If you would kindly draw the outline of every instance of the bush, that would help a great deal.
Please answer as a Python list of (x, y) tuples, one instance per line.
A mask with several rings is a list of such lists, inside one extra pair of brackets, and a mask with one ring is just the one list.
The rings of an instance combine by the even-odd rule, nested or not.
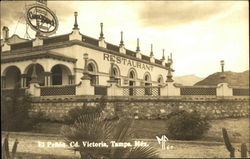
[(29, 110), (31, 107), (31, 100), (30, 95), (26, 94), (22, 94), (18, 88), (13, 89), (13, 93), (8, 96), (3, 95), (2, 97), (1, 95), (1, 126), (2, 130), (7, 131), (25, 131), (32, 130), (33, 126), (39, 121), (41, 116), (34, 118), (30, 118), (29, 115)]
[(99, 109), (97, 107), (87, 106), (85, 102), (84, 105), (81, 107), (77, 107), (70, 109), (66, 116), (64, 116), (64, 120), (66, 124), (73, 124), (76, 120), (77, 119), (82, 115), (89, 114), (93, 114), (99, 112)]
[(82, 107), (77, 107), (70, 109), (68, 113), (64, 116), (64, 120), (66, 124), (72, 124), (81, 116), (87, 114), (97, 114), (95, 113), (99, 114), (101, 113), (105, 106), (105, 102), (103, 98), (103, 97), (101, 98), (99, 103), (96, 104), (98, 105), (92, 106), (87, 106), (87, 105), (85, 102)]
[(210, 124), (207, 118), (203, 118), (199, 113), (195, 111), (190, 113), (186, 111), (182, 110), (179, 110), (175, 111), (168, 116), (170, 117), (167, 121), (166, 127), (167, 129), (167, 136), (172, 139), (183, 140), (188, 140), (197, 139), (201, 138), (204, 133), (209, 130), (210, 126)]

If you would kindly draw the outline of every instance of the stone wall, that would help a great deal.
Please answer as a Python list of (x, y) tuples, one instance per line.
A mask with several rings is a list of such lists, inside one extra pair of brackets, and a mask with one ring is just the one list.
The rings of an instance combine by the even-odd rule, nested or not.
[(107, 97), (101, 98), (101, 96), (62, 96), (60, 97), (53, 96), (49, 97), (33, 97), (32, 108), (31, 113), (39, 112), (40, 111), (44, 113), (44, 118), (52, 120), (59, 121), (63, 120), (63, 116), (66, 115), (69, 110), (75, 107), (82, 107), (86, 102), (86, 106), (92, 106), (94, 107), (104, 101), (105, 101), (106, 105), (104, 110), (104, 114), (106, 118), (111, 119), (117, 117), (128, 117), (136, 119), (166, 119), (168, 114), (176, 109), (185, 110), (190, 112), (195, 110), (199, 112), (204, 116), (208, 116), (209, 118), (214, 119), (232, 117), (240, 117), (247, 116), (249, 112), (249, 97), (237, 96), (239, 97), (225, 97), (203, 96), (190, 96), (168, 97)]

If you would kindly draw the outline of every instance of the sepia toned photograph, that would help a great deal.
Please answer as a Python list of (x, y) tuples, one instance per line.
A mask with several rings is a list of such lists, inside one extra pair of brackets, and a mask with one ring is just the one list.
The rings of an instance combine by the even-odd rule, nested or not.
[(1, 6), (1, 145), (1, 159), (115, 159), (122, 158), (127, 159), (148, 158), (250, 158), (249, 90), (249, 1), (111, 1), (57, 1), (43, 0), (23, 1), (5, 0), (0, 2)]

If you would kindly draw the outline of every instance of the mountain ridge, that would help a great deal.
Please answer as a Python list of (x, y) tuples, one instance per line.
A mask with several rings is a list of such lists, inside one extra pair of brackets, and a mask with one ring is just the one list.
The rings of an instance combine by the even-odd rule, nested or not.
[[(239, 72), (225, 71), (224, 73), (225, 77), (224, 82), (229, 84), (229, 86), (238, 87), (249, 87), (249, 70), (245, 70), (247, 71)], [(203, 85), (210, 86), (216, 86), (220, 83), (222, 83), (222, 79), (221, 78), (222, 72), (217, 72), (213, 74), (212, 74), (200, 81), (199, 81), (193, 85), (198, 86), (205, 86)]]
[(194, 75), (196, 74), (187, 74), (189, 75), (178, 76), (174, 76), (173, 78), (174, 82), (180, 85), (188, 86), (192, 86), (199, 81), (200, 81), (205, 78), (201, 78), (201, 77)]

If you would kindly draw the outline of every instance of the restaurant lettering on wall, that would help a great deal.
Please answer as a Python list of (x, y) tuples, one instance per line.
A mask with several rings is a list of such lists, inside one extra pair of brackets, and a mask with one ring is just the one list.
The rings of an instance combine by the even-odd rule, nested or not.
[(112, 55), (104, 53), (104, 60), (111, 61), (115, 62), (113, 63), (122, 64), (128, 66), (129, 66), (142, 69), (146, 70), (151, 71), (153, 70), (153, 66), (137, 61), (132, 60), (122, 57), (114, 55)]

